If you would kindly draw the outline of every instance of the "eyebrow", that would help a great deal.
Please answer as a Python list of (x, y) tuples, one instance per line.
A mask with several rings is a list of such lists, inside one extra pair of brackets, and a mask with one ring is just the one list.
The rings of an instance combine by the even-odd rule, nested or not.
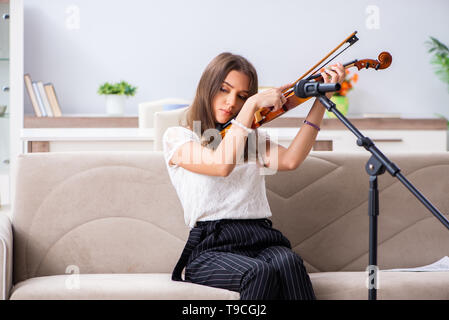
[[(234, 88), (232, 85), (225, 81), (223, 81), (224, 83), (232, 88)], [(244, 92), (249, 93), (249, 91), (247, 90), (241, 90), (241, 92)]]

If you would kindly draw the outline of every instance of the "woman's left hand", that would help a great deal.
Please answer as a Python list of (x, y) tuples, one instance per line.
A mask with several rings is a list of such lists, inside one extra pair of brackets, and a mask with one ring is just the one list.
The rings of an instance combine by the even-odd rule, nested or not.
[[(345, 78), (345, 69), (341, 63), (337, 63), (327, 68), (323, 68), (321, 71), (321, 75), (323, 79), (324, 83), (338, 83), (342, 84)], [(330, 93), (325, 93), (328, 98), (332, 97), (333, 93), (329, 92)]]

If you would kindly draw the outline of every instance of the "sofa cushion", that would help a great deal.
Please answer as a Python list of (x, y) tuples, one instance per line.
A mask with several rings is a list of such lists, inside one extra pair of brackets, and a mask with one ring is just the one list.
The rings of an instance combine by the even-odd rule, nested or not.
[[(154, 273), (156, 274), (96, 274), (64, 275), (49, 276), (32, 278), (18, 283), (13, 289), (10, 299), (21, 300), (34, 299), (91, 299), (95, 300), (108, 299), (131, 299), (135, 300), (144, 299), (154, 300), (161, 299), (174, 300), (178, 299), (187, 300), (236, 300), (240, 297), (239, 293), (227, 290), (189, 283), (171, 281), (171, 274)], [(378, 281), (377, 298), (381, 300), (414, 299), (420, 299), (449, 300), (449, 272), (384, 272), (380, 271)], [(366, 272), (324, 272), (309, 274), (318, 300), (367, 300), (368, 290), (366, 286), (367, 276)], [(76, 281), (79, 275), (79, 288)]]
[[(380, 271), (378, 274), (378, 282), (377, 299), (382, 300), (401, 300), (405, 299), (410, 300), (423, 300), (427, 299), (434, 300), (449, 300), (449, 272), (392, 272)], [(321, 272), (319, 273), (311, 273), (310, 276), (317, 299), (324, 300), (368, 300), (367, 276), (367, 272)]]
[(179, 300), (201, 300), (205, 299), (220, 300), (232, 300), (239, 299), (239, 293), (227, 290), (200, 285), (184, 282), (171, 281), (171, 274), (157, 273), (153, 274), (80, 274), (60, 275), (31, 278), (17, 284), (13, 289), (10, 299), (21, 300), (37, 300), (41, 299), (48, 300), (76, 300), (80, 299), (87, 300), (101, 300), (105, 299), (120, 300), (124, 299), (137, 300), (145, 299), (152, 300)]

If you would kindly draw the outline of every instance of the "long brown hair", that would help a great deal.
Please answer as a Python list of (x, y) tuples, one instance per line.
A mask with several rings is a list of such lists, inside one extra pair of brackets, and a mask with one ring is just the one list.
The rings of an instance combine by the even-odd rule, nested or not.
[[(241, 72), (248, 76), (249, 80), (249, 93), (248, 98), (258, 92), (258, 78), (256, 70), (250, 62), (245, 58), (239, 55), (233, 54), (228, 52), (224, 52), (215, 57), (207, 66), (201, 77), (197, 88), (195, 97), (190, 107), (186, 111), (186, 125), (193, 130), (194, 121), (200, 121), (201, 129), (202, 145), (215, 149), (219, 144), (212, 141), (213, 137), (203, 137), (203, 133), (209, 129), (214, 129), (218, 126), (215, 121), (212, 103), (215, 96), (219, 91), (228, 73), (233, 70)], [(251, 133), (246, 142), (244, 154), (244, 161), (248, 161), (248, 143)], [(258, 137), (256, 129), (253, 134)], [(258, 144), (258, 140), (256, 140), (256, 147)]]

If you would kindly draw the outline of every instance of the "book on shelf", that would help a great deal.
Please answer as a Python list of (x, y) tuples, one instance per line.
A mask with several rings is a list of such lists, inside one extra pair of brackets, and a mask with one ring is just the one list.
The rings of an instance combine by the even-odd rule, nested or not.
[(62, 115), (61, 109), (56, 94), (54, 87), (52, 83), (43, 83), (43, 81), (32, 81), (30, 74), (25, 74), (24, 77), (25, 83), (30, 100), (35, 113), (35, 117), (61, 117)]
[(54, 87), (52, 83), (47, 83), (43, 85), (48, 98), (50, 105), (51, 108), (55, 117), (61, 117), (62, 113), (60, 107), (56, 94)]
[(24, 77), (26, 88), (33, 108), (37, 117), (42, 117), (42, 113), (41, 112), (38, 104), (36, 95), (35, 95), (33, 87), (31, 78), (29, 74), (25, 74)]
[(37, 86), (42, 102), (43, 106), (48, 117), (53, 117), (53, 113), (50, 106), (49, 100), (46, 93), (44, 89), (43, 82), (41, 81), (37, 81)]
[(32, 81), (32, 84), (35, 95), (36, 96), (39, 108), (43, 117), (47, 117), (47, 114), (43, 104), (43, 102), (37, 86), (37, 82), (36, 81)]

